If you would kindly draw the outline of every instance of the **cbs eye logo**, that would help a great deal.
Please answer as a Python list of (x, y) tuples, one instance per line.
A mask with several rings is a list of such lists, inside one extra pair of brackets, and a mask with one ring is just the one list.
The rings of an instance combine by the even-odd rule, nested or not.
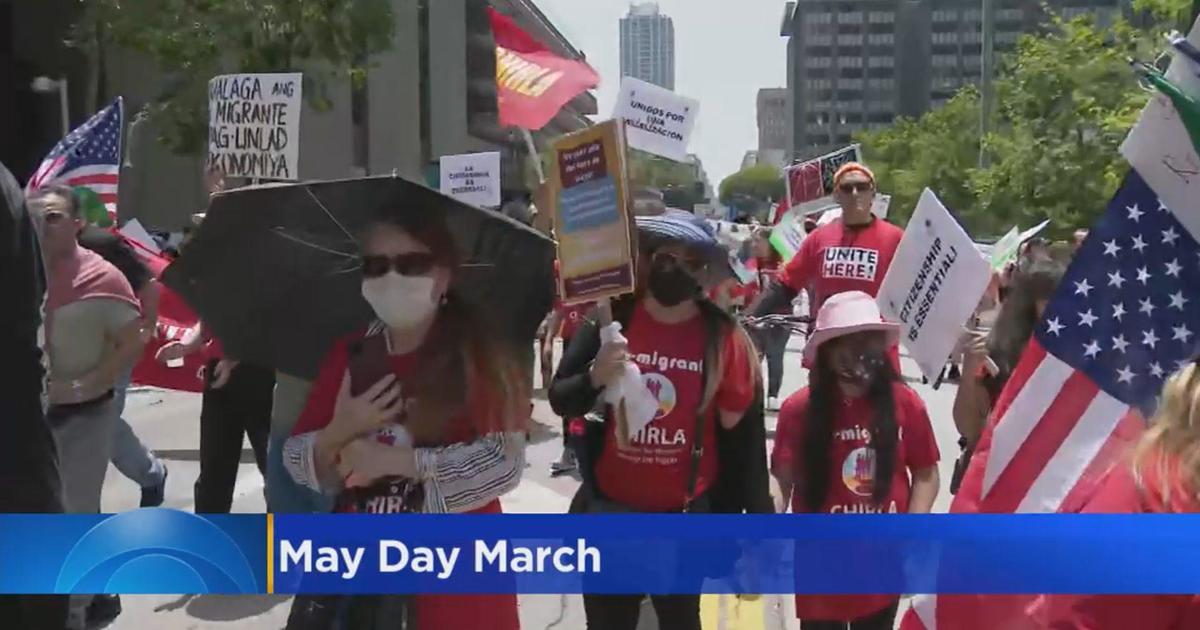
[(196, 515), (170, 509), (143, 509), (113, 516), (96, 525), (79, 539), (67, 555), (57, 577), (55, 591), (59, 593), (202, 594), (253, 594), (261, 592), (249, 561), (232, 537), (214, 524)]

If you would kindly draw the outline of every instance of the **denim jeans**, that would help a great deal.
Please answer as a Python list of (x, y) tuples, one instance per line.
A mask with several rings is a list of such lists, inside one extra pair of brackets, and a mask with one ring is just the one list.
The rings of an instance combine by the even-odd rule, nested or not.
[(164, 465), (146, 445), (142, 443), (123, 416), (128, 388), (131, 382), (132, 368), (120, 376), (114, 390), (117, 419), (114, 430), (111, 461), (120, 473), (143, 488), (151, 488), (163, 483), (166, 472)]

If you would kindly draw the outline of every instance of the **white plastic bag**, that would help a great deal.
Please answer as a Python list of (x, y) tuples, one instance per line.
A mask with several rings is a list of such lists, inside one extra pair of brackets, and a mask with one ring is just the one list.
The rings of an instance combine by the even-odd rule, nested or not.
[[(658, 400), (646, 386), (639, 369), (633, 361), (627, 361), (620, 377), (603, 391), (603, 400), (615, 409), (624, 401), (626, 428), (629, 436), (636, 434), (653, 421), (658, 412), (659, 406)], [(600, 330), (601, 346), (613, 343), (627, 343), (626, 339), (621, 333), (621, 324), (614, 322)]]

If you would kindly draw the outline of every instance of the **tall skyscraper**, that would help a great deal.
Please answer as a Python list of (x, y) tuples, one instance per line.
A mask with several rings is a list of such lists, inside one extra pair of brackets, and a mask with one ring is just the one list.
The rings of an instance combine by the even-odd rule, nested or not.
[(675, 81), (675, 49), (673, 20), (661, 13), (656, 3), (632, 4), (628, 14), (620, 22), (621, 76), (631, 76), (674, 91)]
[[(849, 143), (856, 131), (886, 126), (899, 116), (915, 117), (946, 102), (961, 86), (981, 81), (982, 12), (978, 0), (903, 0), (895, 4), (872, 0), (797, 0), (788, 3), (780, 34), (788, 38), (788, 84), (792, 97), (792, 135), (788, 150), (794, 160), (813, 157)], [(995, 0), (995, 49), (998, 56), (1010, 52), (1021, 34), (1033, 32), (1047, 19), (1040, 3), (1023, 0)], [(1050, 8), (1069, 18), (1086, 12), (1106, 19), (1118, 14), (1125, 0), (1048, 0)]]

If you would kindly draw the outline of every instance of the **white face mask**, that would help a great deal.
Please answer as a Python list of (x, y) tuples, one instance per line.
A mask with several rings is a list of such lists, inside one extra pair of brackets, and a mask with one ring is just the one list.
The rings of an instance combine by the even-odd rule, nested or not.
[(364, 279), (362, 285), (362, 294), (379, 318), (391, 328), (403, 329), (408, 328), (427, 320), (438, 307), (433, 295), (435, 284), (434, 279), (426, 276), (404, 276), (393, 270), (380, 277)]

